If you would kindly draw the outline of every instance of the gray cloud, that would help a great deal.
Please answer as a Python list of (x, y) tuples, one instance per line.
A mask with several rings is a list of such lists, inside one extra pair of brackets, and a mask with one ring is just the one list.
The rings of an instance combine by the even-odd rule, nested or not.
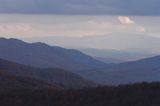
[(159, 3), (160, 5), (160, 0), (0, 0), (0, 13), (35, 13), (62, 14), (101, 14), (120, 15), (160, 15), (160, 8)]

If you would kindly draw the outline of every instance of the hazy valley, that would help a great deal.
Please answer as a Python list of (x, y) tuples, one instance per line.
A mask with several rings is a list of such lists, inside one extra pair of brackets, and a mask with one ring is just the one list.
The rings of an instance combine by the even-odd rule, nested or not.
[(0, 0), (0, 106), (160, 106), (160, 23), (160, 5), (160, 0)]

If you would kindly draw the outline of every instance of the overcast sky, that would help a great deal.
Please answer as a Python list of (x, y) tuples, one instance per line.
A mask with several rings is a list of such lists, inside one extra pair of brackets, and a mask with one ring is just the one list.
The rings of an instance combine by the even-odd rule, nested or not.
[(160, 0), (0, 0), (0, 12), (3, 13), (41, 13), (60, 14), (104, 14), (125, 15), (160, 15), (160, 8), (159, 3), (160, 5)]

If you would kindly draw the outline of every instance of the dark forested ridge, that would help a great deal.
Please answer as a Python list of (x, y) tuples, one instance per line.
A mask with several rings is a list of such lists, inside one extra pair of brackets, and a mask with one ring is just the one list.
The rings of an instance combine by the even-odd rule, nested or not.
[[(45, 69), (37, 68), (32, 67), (20, 64), (18, 64), (14, 62), (7, 61), (2, 59), (0, 59), (0, 70), (1, 76), (2, 75), (6, 74), (7, 76), (4, 76), (8, 78), (8, 75), (17, 78), (17, 77), (26, 78), (30, 78), (43, 81), (51, 84), (59, 86), (63, 88), (68, 89), (74, 88), (77, 89), (81, 88), (90, 87), (96, 86), (96, 84), (90, 81), (84, 79), (78, 75), (75, 74), (62, 69), (52, 68)], [(5, 86), (10, 86), (11, 83), (6, 84)], [(0, 80), (0, 84), (1, 84), (2, 84), (3, 80), (1, 80)], [(2, 88), (4, 86), (0, 85)], [(3, 78), (0, 76), (1, 79)], [(23, 83), (19, 83), (22, 84), (23, 86)]]
[(95, 88), (90, 88), (78, 90), (61, 91), (56, 93), (53, 91), (41, 90), (43, 91), (35, 90), (23, 90), (13, 91), (9, 93), (4, 94), (0, 94), (0, 102), (1, 106), (159, 106), (160, 104), (160, 83), (156, 82), (152, 83), (142, 83), (130, 85), (121, 85), (116, 87), (112, 86), (101, 87)]
[(23, 90), (21, 89), (30, 90), (43, 90), (43, 89), (47, 90), (58, 91), (64, 89), (59, 86), (52, 84), (49, 83), (42, 80), (34, 79), (36, 78), (26, 77), (16, 76), (7, 74), (3, 72), (0, 72), (0, 93), (4, 93), (9, 92), (16, 90)]

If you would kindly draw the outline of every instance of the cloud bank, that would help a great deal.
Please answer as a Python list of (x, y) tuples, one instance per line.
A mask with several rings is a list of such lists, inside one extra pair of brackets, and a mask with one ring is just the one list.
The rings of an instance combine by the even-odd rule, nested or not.
[(17, 37), (24, 38), (45, 37), (56, 36), (77, 37), (82, 37), (107, 36), (111, 35), (114, 33), (118, 35), (120, 34), (118, 33), (123, 33), (126, 35), (130, 36), (134, 36), (135, 33), (159, 37), (160, 33), (159, 27), (160, 17), (147, 17), (117, 16), (94, 16), (88, 15), (84, 16), (84, 15), (81, 16), (63, 15), (17, 15), (0, 14), (0, 37)]

